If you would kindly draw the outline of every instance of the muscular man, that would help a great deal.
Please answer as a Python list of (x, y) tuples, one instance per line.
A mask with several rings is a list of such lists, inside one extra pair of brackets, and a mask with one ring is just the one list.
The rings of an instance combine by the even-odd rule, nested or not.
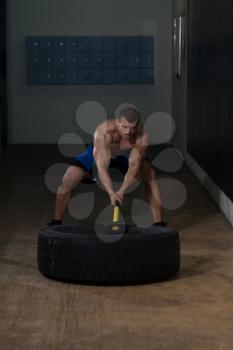
[[(158, 186), (155, 175), (155, 171), (152, 165), (145, 155), (149, 142), (148, 135), (140, 124), (140, 116), (137, 110), (131, 107), (127, 107), (121, 111), (118, 118), (109, 119), (100, 124), (95, 130), (93, 144), (90, 144), (86, 152), (79, 155), (74, 158), (74, 165), (69, 166), (58, 189), (56, 197), (55, 217), (48, 225), (62, 224), (63, 216), (71, 195), (71, 190), (82, 181), (87, 181), (91, 178), (93, 165), (95, 161), (98, 171), (98, 175), (110, 198), (111, 204), (115, 205), (116, 201), (123, 205), (124, 196), (127, 190), (137, 179), (144, 182), (146, 198), (150, 206), (154, 221), (154, 225), (166, 226), (166, 222), (161, 220), (161, 200)], [(115, 166), (124, 173), (124, 180), (119, 190), (115, 192), (109, 174), (108, 169)]]

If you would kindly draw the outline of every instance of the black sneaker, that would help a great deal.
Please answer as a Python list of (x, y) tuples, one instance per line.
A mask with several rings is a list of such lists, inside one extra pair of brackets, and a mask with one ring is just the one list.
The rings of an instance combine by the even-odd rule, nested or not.
[(87, 184), (95, 184), (97, 182), (97, 178), (91, 177), (85, 177), (87, 178), (83, 178), (81, 181), (82, 183)]
[(161, 226), (166, 227), (167, 226), (167, 222), (165, 221), (158, 221), (160, 222), (153, 223), (152, 227), (153, 226)]
[(52, 220), (51, 221), (47, 223), (47, 226), (62, 225), (63, 223), (63, 221), (61, 220), (54, 219)]

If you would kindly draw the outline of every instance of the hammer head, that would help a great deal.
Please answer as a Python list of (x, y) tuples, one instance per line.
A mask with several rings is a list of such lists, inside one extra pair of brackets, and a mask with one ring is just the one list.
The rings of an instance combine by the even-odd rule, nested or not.
[(112, 234), (116, 233), (117, 234), (124, 234), (126, 229), (126, 228), (125, 224), (119, 223), (113, 223), (107, 226), (107, 233)]

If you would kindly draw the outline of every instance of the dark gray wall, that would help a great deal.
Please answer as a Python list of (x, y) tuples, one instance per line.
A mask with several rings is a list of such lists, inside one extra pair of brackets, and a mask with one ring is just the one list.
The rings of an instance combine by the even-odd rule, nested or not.
[(176, 126), (176, 130), (173, 141), (173, 144), (178, 148), (185, 154), (187, 150), (187, 0), (173, 0), (173, 8), (172, 10), (173, 18), (182, 14), (186, 15), (185, 16), (185, 37), (186, 41), (185, 46), (185, 61), (181, 73), (181, 79), (177, 79), (174, 73), (173, 59), (172, 62), (172, 115), (175, 120)]
[(6, 21), (5, 14), (5, 0), (0, 0), (0, 156), (2, 153), (2, 143), (7, 141), (6, 140), (6, 134), (5, 136), (6, 131), (5, 127), (6, 121), (6, 84), (5, 73), (6, 75), (5, 68), (5, 61), (6, 39), (6, 26), (5, 19)]
[(201, 0), (189, 0), (189, 38), (188, 101), (188, 151), (191, 155), (226, 194), (233, 200), (233, 166), (232, 162), (233, 156), (233, 110), (232, 106), (233, 86), (232, 54), (233, 34), (232, 20), (233, 16), (233, 3), (228, 0), (207, 0), (204, 2)]
[[(225, 152), (226, 147), (232, 153), (232, 143), (233, 137), (229, 138), (231, 127), (229, 110), (232, 105), (232, 90), (229, 95), (229, 85), (232, 89), (232, 81), (231, 77), (232, 71), (230, 61), (228, 56), (226, 69), (218, 69), (226, 83), (227, 89), (217, 98), (221, 99), (222, 105), (222, 110), (216, 106), (216, 93), (213, 93), (214, 84), (203, 84), (200, 72), (211, 76), (210, 72), (214, 72), (213, 66), (216, 58), (221, 56), (216, 54), (211, 56), (206, 55), (204, 50), (201, 56), (193, 53), (190, 55), (190, 48), (192, 44), (192, 38), (197, 38), (204, 35), (205, 38), (211, 37), (208, 30), (212, 30), (214, 35), (222, 35), (223, 40), (218, 41), (225, 47), (220, 50), (222, 58), (227, 51), (232, 53), (232, 47), (230, 40), (226, 40), (228, 36), (232, 38), (231, 32), (232, 30), (232, 1), (222, 0), (208, 1), (196, 0), (173, 0), (172, 16), (174, 17), (184, 12), (186, 16), (186, 58), (181, 80), (176, 79), (172, 73), (172, 114), (176, 123), (176, 132), (173, 142), (175, 146), (182, 151), (186, 163), (194, 174), (200, 181), (231, 223), (233, 226), (232, 183), (232, 164), (229, 160), (232, 156), (229, 157), (229, 151)], [(221, 148), (222, 156), (219, 160), (225, 165), (220, 167), (222, 174), (225, 170), (225, 176), (222, 181), (218, 181), (203, 163), (200, 157), (196, 157), (194, 149), (204, 146), (200, 154), (201, 158), (208, 150), (207, 160), (212, 160), (218, 138), (214, 139), (210, 148), (209, 140), (213, 135), (214, 122), (216, 117), (220, 120), (219, 127), (219, 134), (228, 135), (222, 141)], [(222, 28), (216, 28), (212, 20), (214, 12), (213, 5), (217, 1), (219, 6), (217, 13), (222, 16)], [(205, 12), (203, 18), (204, 30), (194, 17), (200, 15), (200, 4), (205, 5)], [(198, 113), (196, 109), (200, 107), (198, 101), (200, 93), (203, 90), (208, 95), (201, 98), (203, 102), (202, 114)], [(197, 57), (203, 57), (206, 61), (206, 67), (201, 67)], [(202, 125), (206, 125), (206, 134), (201, 141), (199, 135), (204, 135), (202, 129)], [(194, 13), (190, 16), (190, 2), (193, 5)], [(206, 45), (208, 53), (209, 47), (213, 52), (213, 45)], [(231, 8), (226, 10), (226, 3)], [(196, 25), (196, 31), (191, 34)], [(196, 23), (193, 27), (193, 18)], [(202, 121), (199, 125), (196, 122)], [(224, 45), (225, 41), (229, 44)], [(198, 127), (193, 128), (194, 124)], [(207, 122), (203, 122), (205, 118)]]
[[(71, 0), (67, 1), (53, 0), (30, 1), (26, 0), (8, 0), (8, 120), (9, 127), (8, 131), (9, 143), (56, 143), (58, 139), (64, 132), (77, 131), (75, 116), (76, 108), (83, 102), (87, 100), (95, 100), (104, 105), (109, 116), (113, 115), (116, 108), (120, 103), (129, 102), (136, 105), (142, 112), (145, 119), (153, 111), (164, 111), (171, 114), (171, 51), (172, 43), (171, 32), (172, 0), (147, 0), (137, 3), (131, 0), (110, 1), (106, 0), (94, 1), (88, 0), (84, 1)], [(24, 39), (25, 35), (155, 35), (155, 85), (119, 86), (27, 86), (25, 82), (25, 58)], [(88, 135), (83, 135), (84, 141), (89, 142)]]

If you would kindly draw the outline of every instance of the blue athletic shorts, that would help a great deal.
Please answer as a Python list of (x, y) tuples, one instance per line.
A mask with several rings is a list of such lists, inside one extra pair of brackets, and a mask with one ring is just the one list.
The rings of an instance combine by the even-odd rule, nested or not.
[[(95, 161), (93, 155), (93, 148), (94, 148), (93, 144), (91, 144), (86, 148), (88, 149), (84, 152), (74, 157), (73, 161), (73, 165), (75, 165), (79, 166), (92, 175), (93, 166), (95, 165)], [(109, 168), (115, 167), (119, 169), (125, 175), (128, 169), (128, 158), (125, 156), (119, 155), (114, 158), (111, 158)]]

